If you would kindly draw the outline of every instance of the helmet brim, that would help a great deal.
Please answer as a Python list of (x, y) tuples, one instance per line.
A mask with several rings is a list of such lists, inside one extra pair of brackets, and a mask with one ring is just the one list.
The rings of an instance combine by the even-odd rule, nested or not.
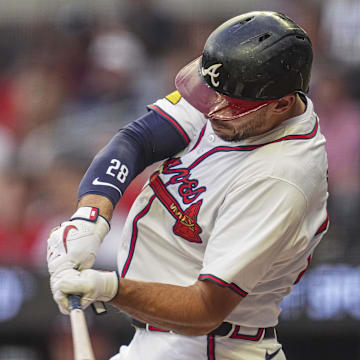
[(205, 82), (200, 73), (201, 65), (201, 55), (200, 57), (192, 61), (178, 72), (175, 79), (175, 86), (184, 99), (207, 117), (225, 121), (232, 120), (253, 112), (277, 100), (260, 100), (244, 100), (230, 97), (219, 93), (213, 89)]

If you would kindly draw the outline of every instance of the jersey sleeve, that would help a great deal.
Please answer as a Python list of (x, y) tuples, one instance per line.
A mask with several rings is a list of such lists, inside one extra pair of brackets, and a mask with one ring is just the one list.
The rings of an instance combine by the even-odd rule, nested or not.
[(178, 91), (175, 91), (164, 98), (157, 100), (154, 104), (148, 105), (148, 108), (154, 110), (161, 116), (172, 124), (183, 137), (188, 144), (195, 139), (207, 120), (202, 113), (201, 113), (192, 106), (184, 99), (183, 99)]
[(244, 298), (266, 274), (272, 266), (283, 249), (291, 249), (299, 239), (298, 234), (303, 223), (307, 204), (306, 198), (300, 190), (293, 185), (284, 181), (270, 178), (265, 178), (238, 187), (228, 194), (219, 211), (214, 229), (208, 242), (200, 275), (198, 280), (210, 280), (221, 286), (230, 288)]

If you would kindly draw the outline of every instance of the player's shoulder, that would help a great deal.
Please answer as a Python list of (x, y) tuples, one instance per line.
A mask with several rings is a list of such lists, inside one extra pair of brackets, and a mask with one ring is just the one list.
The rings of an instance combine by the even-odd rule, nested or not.
[(175, 119), (180, 121), (184, 117), (191, 119), (195, 122), (198, 122), (203, 125), (206, 120), (202, 114), (185, 100), (177, 90), (176, 90), (171, 93), (167, 95), (163, 98), (159, 99), (154, 103), (148, 106), (150, 108), (156, 111), (160, 112), (164, 112)]
[(173, 92), (158, 100), (152, 104), (148, 105), (148, 108), (156, 112), (163, 117), (170, 121), (179, 126), (186, 132), (190, 139), (194, 138), (202, 128), (206, 122), (206, 118), (196, 109), (185, 100), (177, 90), (173, 91)]

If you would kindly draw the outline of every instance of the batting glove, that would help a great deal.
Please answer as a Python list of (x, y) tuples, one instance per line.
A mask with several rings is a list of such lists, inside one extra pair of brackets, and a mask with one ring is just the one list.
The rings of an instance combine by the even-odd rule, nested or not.
[(87, 307), (92, 303), (101, 301), (106, 302), (110, 301), (117, 295), (119, 287), (119, 278), (116, 271), (101, 271), (90, 269), (88, 269), (80, 272), (75, 270), (66, 270), (58, 277), (51, 278), (51, 286), (54, 298), (63, 314), (69, 314), (69, 306), (68, 295), (71, 294), (81, 295), (81, 305), (84, 310)]
[(69, 221), (63, 223), (51, 233), (48, 241), (47, 258), (48, 268), (50, 275), (58, 274), (67, 269), (75, 269), (80, 270), (89, 268), (93, 266), (97, 252), (104, 238), (110, 230), (110, 226), (106, 219), (101, 217), (97, 208), (89, 207), (80, 207), (74, 214)]

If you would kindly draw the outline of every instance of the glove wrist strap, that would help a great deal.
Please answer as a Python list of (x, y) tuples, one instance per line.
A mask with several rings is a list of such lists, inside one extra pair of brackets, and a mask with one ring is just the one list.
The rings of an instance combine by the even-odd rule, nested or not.
[(97, 219), (102, 219), (106, 221), (110, 230), (110, 224), (107, 219), (106, 219), (102, 216), (100, 214), (99, 208), (96, 207), (86, 206), (85, 207), (81, 207), (77, 209), (77, 210), (72, 216), (69, 220), (84, 220), (95, 223), (99, 220)]

